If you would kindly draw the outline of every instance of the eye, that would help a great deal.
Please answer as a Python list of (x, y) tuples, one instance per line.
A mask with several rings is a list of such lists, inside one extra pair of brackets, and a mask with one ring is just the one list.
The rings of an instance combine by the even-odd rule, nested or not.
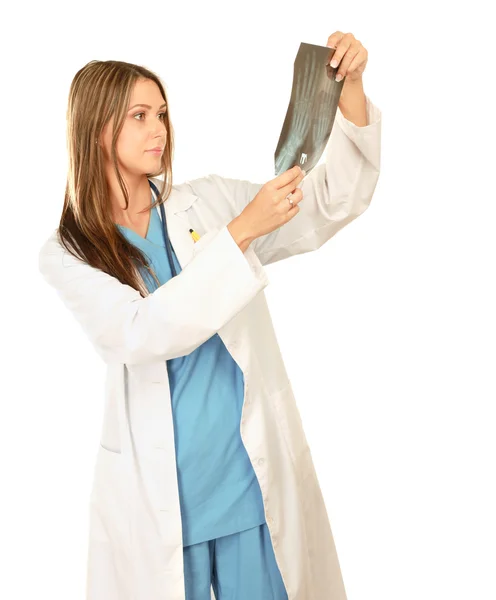
[[(165, 119), (166, 111), (161, 113), (160, 114), (160, 115), (163, 121)], [(146, 113), (142, 112), (134, 115), (134, 117), (139, 117), (137, 116), (143, 115)], [(137, 119), (140, 121), (143, 119)]]

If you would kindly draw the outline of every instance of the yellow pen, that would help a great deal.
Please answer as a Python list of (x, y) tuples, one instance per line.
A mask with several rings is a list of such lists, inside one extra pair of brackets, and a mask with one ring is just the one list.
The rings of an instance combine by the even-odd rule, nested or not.
[(189, 231), (195, 243), (200, 239), (200, 237), (193, 229), (189, 229)]

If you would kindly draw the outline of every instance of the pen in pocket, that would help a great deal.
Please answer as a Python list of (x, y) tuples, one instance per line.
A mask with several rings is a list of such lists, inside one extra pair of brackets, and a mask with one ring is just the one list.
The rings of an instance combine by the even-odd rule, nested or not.
[(200, 237), (193, 229), (189, 229), (189, 231), (195, 243), (200, 239)]

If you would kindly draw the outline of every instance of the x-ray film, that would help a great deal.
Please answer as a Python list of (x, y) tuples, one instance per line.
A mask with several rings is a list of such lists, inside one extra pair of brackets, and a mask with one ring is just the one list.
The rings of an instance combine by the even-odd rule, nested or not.
[(340, 96), (345, 79), (336, 83), (335, 76), (339, 67), (333, 68), (329, 64), (335, 51), (333, 48), (305, 43), (301, 43), (295, 60), (292, 90), (288, 108), (274, 157), (276, 176), (298, 164), (308, 173), (317, 164), (325, 149), (333, 126)]

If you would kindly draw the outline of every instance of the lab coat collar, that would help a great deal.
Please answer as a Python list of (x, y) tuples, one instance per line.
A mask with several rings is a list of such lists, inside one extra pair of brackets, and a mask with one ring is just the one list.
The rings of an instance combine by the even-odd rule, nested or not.
[[(182, 270), (190, 261), (194, 257), (195, 243), (189, 231), (190, 226), (186, 216), (184, 213), (199, 197), (181, 186), (173, 186), (170, 195), (164, 203), (164, 208), (166, 216), (168, 235)], [(161, 191), (164, 183), (161, 179), (153, 177), (149, 177)], [(53, 232), (50, 237), (58, 241), (58, 227)], [(157, 205), (156, 209), (161, 220), (161, 214), (160, 209)]]
[[(193, 257), (194, 253), (194, 241), (189, 230), (189, 223), (184, 213), (199, 197), (180, 186), (173, 186), (170, 195), (164, 203), (164, 207), (166, 218), (168, 236), (182, 269), (188, 264)], [(157, 178), (150, 178), (157, 186), (162, 191), (163, 181)], [(162, 219), (159, 205), (156, 208), (161, 221)]]
[[(184, 185), (173, 185), (171, 192), (164, 204), (164, 208), (167, 208), (166, 215), (167, 218), (169, 213), (175, 214), (188, 209), (191, 205), (191, 204), (199, 197), (185, 189)], [(162, 192), (164, 181), (157, 177), (148, 177), (157, 187)], [(161, 217), (159, 209), (159, 215)]]

